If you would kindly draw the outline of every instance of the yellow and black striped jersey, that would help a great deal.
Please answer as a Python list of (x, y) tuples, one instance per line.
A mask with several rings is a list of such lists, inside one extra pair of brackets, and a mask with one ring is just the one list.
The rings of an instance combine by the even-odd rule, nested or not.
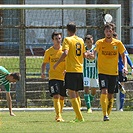
[(60, 80), (64, 80), (64, 74), (63, 73), (65, 69), (65, 60), (64, 60), (59, 64), (55, 70), (53, 68), (54, 64), (58, 61), (63, 52), (62, 50), (62, 46), (59, 50), (55, 50), (52, 45), (50, 48), (45, 51), (44, 58), (44, 63), (49, 63), (50, 67), (49, 72), (49, 80), (54, 79)]
[(63, 47), (62, 45), (63, 49), (62, 47), (63, 50), (67, 50), (69, 51), (67, 56), (66, 59), (66, 72), (73, 72), (82, 73), (83, 71), (83, 53), (85, 52), (85, 48), (83, 39), (79, 37), (74, 35), (75, 36), (67, 37), (63, 40)]
[(118, 75), (118, 64), (119, 54), (125, 53), (123, 52), (126, 50), (123, 44), (120, 40), (115, 40), (117, 39), (112, 38), (112, 42), (110, 43), (106, 42), (105, 39), (105, 38), (101, 39), (96, 42), (96, 50), (98, 54), (98, 73), (103, 74), (114, 75)]

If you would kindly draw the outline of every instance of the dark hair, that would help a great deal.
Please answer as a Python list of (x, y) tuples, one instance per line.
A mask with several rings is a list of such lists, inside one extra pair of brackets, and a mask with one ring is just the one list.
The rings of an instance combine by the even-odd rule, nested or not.
[(113, 34), (113, 37), (119, 36), (118, 35), (115, 31)]
[(14, 79), (18, 81), (19, 81), (21, 76), (20, 75), (19, 73), (12, 73), (10, 74), (13, 78)]
[(77, 32), (76, 31), (76, 24), (73, 22), (71, 22), (67, 24), (67, 30), (73, 33)]
[(89, 40), (94, 37), (91, 35), (86, 35), (84, 39), (85, 42), (87, 39)]
[(52, 39), (54, 39), (54, 36), (61, 35), (62, 37), (62, 33), (60, 32), (58, 32), (54, 31), (51, 36)]
[(107, 27), (107, 29), (112, 29), (114, 32), (115, 28), (115, 24), (111, 23), (107, 23), (104, 27), (104, 31)]

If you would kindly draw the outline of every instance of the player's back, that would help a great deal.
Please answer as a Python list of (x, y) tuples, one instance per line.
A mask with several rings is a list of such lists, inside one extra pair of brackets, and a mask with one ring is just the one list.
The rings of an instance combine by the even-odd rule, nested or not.
[(6, 78), (6, 76), (10, 73), (2, 66), (0, 66), (0, 85), (5, 85), (9, 83), (9, 82)]
[(66, 37), (63, 42), (63, 50), (69, 50), (66, 60), (66, 71), (69, 72), (75, 72), (79, 73), (83, 72), (83, 54), (85, 51), (84, 43), (83, 39), (77, 36), (73, 36), (69, 37)]

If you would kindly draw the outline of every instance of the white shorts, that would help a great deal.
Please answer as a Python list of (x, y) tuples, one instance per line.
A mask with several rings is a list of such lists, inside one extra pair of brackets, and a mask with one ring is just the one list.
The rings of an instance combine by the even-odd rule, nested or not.
[(84, 87), (97, 88), (99, 87), (99, 84), (98, 79), (93, 79), (86, 77), (84, 77)]

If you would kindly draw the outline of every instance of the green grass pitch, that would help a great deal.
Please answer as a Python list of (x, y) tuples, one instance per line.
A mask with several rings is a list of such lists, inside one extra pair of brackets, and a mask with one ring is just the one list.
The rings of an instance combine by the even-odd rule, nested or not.
[(66, 122), (57, 122), (54, 120), (55, 116), (55, 112), (53, 111), (46, 111), (42, 112), (16, 112), (14, 113), (18, 116), (14, 117), (10, 117), (8, 112), (0, 112), (0, 120), (1, 122), (0, 133), (132, 133), (133, 131), (133, 112), (131, 111), (126, 111), (122, 112), (118, 111), (112, 111), (110, 117), (110, 121), (105, 121), (107, 122), (102, 121), (102, 111), (93, 111), (93, 113), (92, 114), (88, 114), (84, 111), (82, 111), (83, 115), (85, 119), (85, 122), (75, 123), (70, 123), (69, 121), (73, 119), (74, 119), (75, 116), (74, 111), (64, 111), (62, 115), (65, 121)]

